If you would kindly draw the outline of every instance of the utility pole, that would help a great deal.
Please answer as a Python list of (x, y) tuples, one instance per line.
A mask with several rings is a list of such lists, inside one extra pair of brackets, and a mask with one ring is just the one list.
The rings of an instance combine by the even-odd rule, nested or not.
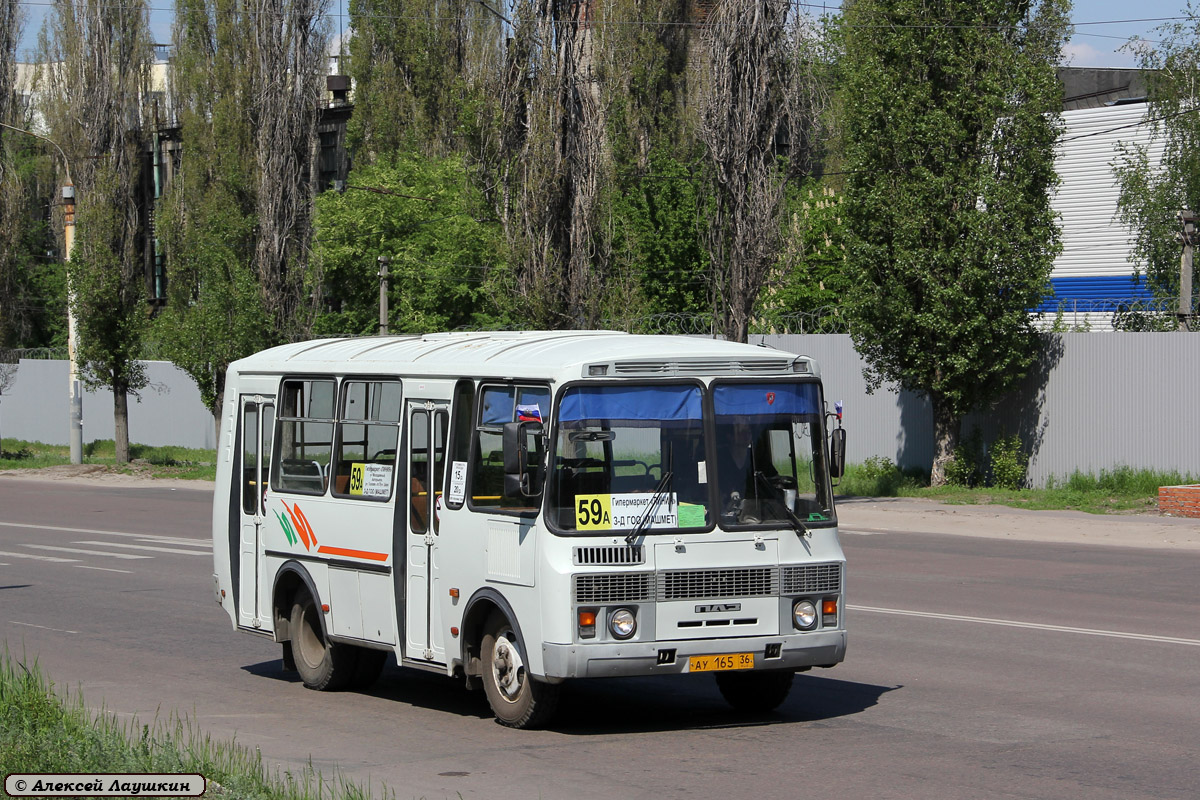
[(380, 266), (378, 274), (380, 278), (379, 313), (379, 335), (388, 335), (388, 286), (390, 257), (386, 256), (379, 256), (377, 260)]
[[(70, 462), (77, 465), (82, 463), (82, 393), (76, 354), (77, 337), (75, 317), (73, 311), (74, 292), (68, 277), (68, 304), (69, 408), (69, 430)], [(0, 122), (0, 126), (45, 141), (55, 148), (62, 159), (66, 180), (62, 188), (62, 196), (64, 203), (64, 260), (69, 264), (74, 243), (75, 225), (75, 190), (71, 176), (69, 162), (62, 148), (55, 141), (37, 133)]]
[(1189, 322), (1192, 315), (1192, 284), (1193, 262), (1193, 247), (1196, 237), (1195, 213), (1186, 209), (1179, 212), (1177, 218), (1181, 226), (1181, 230), (1179, 235), (1183, 245), (1180, 268), (1180, 290), (1178, 308), (1178, 331), (1189, 331)]

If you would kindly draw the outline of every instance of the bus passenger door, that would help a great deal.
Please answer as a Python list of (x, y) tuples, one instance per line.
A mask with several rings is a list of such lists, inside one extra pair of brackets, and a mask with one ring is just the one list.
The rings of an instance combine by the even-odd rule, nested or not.
[(438, 567), (438, 533), (450, 403), (443, 401), (409, 400), (406, 407), (407, 431), (407, 485), (400, 494), (407, 502), (407, 540), (405, 610), (405, 657), (429, 661), (443, 661), (446, 655), (441, 620)]
[(259, 628), (262, 624), (262, 605), (259, 598), (261, 584), (262, 540), (262, 528), (265, 513), (264, 494), (268, 482), (274, 419), (274, 398), (259, 396), (242, 396), (240, 422), (242, 433), (240, 519), (240, 538), (238, 574), (238, 604), (239, 626)]

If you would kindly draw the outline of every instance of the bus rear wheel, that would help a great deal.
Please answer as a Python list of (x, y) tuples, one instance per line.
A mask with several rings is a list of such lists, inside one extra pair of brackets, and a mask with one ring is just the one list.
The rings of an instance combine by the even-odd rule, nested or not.
[(746, 712), (765, 712), (772, 711), (782, 704), (789, 694), (794, 678), (794, 672), (790, 670), (770, 670), (766, 671), (720, 672), (715, 674), (717, 685), (725, 700), (735, 709)]
[(523, 657), (524, 649), (514, 628), (502, 614), (494, 613), (486, 623), (481, 643), (484, 688), (490, 705), (500, 724), (519, 729), (537, 728), (549, 722), (557, 708), (561, 687), (535, 680), (529, 673)]
[(320, 618), (321, 610), (308, 592), (303, 591), (296, 596), (290, 617), (291, 650), (297, 672), (308, 689), (331, 691), (345, 687), (354, 677), (356, 661), (356, 652), (350, 647), (329, 642), (324, 634)]

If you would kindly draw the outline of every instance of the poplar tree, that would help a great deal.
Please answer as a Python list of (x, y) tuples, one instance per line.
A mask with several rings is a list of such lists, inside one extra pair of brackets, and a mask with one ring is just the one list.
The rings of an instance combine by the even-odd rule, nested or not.
[(146, 375), (140, 358), (148, 320), (141, 252), (141, 226), (139, 203), (140, 157), (143, 115), (153, 55), (144, 0), (131, 0), (117, 4), (61, 0), (55, 4), (42, 35), (40, 49), (42, 110), (52, 138), (61, 146), (71, 164), (76, 194), (76, 242), (68, 267), (72, 310), (77, 322), (80, 375), (87, 386), (108, 388), (113, 392), (116, 459), (121, 464), (129, 461), (128, 397), (146, 385)]
[(847, 302), (853, 340), (868, 364), (864, 374), (872, 390), (887, 382), (929, 398), (934, 428), (933, 484), (941, 484), (959, 437), (962, 416), (1000, 398), (1023, 378), (1041, 348), (1030, 312), (1044, 296), (1059, 240), (1049, 195), (1057, 180), (1053, 165), (1062, 93), (1055, 73), (1069, 26), (1067, 0), (855, 0), (842, 15), (841, 146), (847, 178), (843, 204), (850, 285)]
[(171, 360), (193, 377), (208, 408), (219, 418), (228, 363), (266, 347), (307, 336), (315, 312), (309, 275), (316, 129), (326, 60), (327, 32), (321, 18), (328, 0), (176, 0), (175, 53), (171, 92), (181, 131), (181, 157), (172, 186), (161, 201), (159, 230), (168, 266), (169, 305), (159, 321), (159, 336)]

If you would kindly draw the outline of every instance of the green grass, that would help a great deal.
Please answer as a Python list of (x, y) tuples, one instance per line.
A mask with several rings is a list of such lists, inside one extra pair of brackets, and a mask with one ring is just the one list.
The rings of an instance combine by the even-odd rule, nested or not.
[[(135, 720), (123, 723), (110, 713), (88, 711), (80, 694), (58, 690), (37, 666), (16, 661), (6, 652), (0, 659), (0, 776), (12, 773), (171, 773), (200, 773), (211, 783), (205, 797), (266, 800), (366, 800), (372, 796), (370, 790), (339, 775), (327, 780), (309, 766), (297, 772), (270, 773), (258, 752), (232, 742), (221, 742), (201, 733), (195, 725), (177, 717), (144, 725)], [(385, 798), (395, 797), (384, 789)]]
[(1175, 472), (1119, 467), (1096, 474), (1077, 471), (1067, 477), (1050, 479), (1044, 487), (1013, 490), (990, 487), (969, 488), (958, 486), (929, 487), (929, 472), (918, 470), (900, 470), (886, 458), (872, 458), (861, 464), (848, 465), (847, 472), (837, 489), (838, 494), (851, 496), (927, 498), (953, 504), (995, 504), (1039, 510), (1077, 510), (1092, 513), (1123, 513), (1156, 510), (1159, 486), (1200, 483), (1200, 478)]
[[(152, 446), (130, 443), (131, 464), (117, 465), (115, 455), (115, 443), (111, 440), (96, 440), (83, 445), (83, 463), (103, 465), (113, 472), (156, 478), (169, 478), (203, 480), (215, 480), (215, 450), (196, 449), (173, 446)], [(0, 470), (17, 469), (35, 469), (70, 464), (69, 446), (64, 445), (52, 445), (7, 438), (0, 441)]]

